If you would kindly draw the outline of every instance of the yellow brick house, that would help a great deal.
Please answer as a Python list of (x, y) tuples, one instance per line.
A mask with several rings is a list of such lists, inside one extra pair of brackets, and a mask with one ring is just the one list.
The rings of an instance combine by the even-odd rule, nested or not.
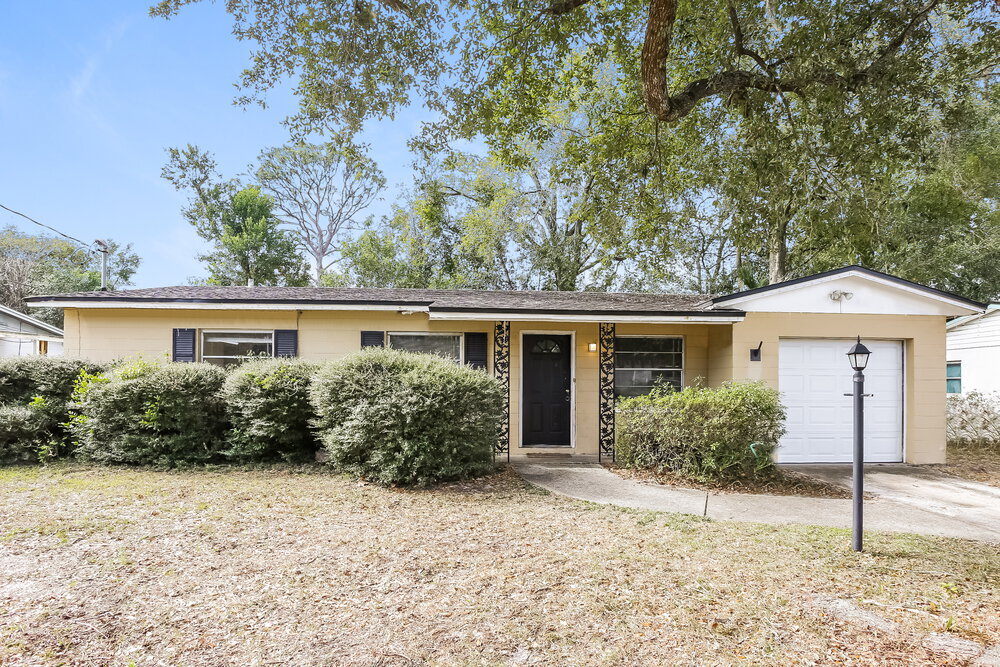
[(873, 352), (866, 375), (871, 397), (866, 407), (867, 457), (872, 462), (940, 463), (945, 459), (946, 320), (983, 311), (984, 304), (861, 267), (853, 266), (726, 296), (576, 292), (189, 286), (39, 296), (28, 299), (31, 306), (64, 308), (65, 355), (103, 361), (139, 355), (223, 364), (237, 363), (248, 354), (295, 356), (317, 361), (340, 358), (369, 345), (436, 353), (494, 374), (506, 387), (509, 396), (503, 445), (514, 456), (543, 452), (569, 453), (585, 459), (608, 455), (614, 445), (614, 398), (644, 393), (657, 385), (685, 386), (698, 381), (713, 386), (729, 380), (761, 380), (778, 389), (788, 410), (788, 430), (776, 455), (781, 462), (844, 462), (851, 457), (851, 377), (846, 351), (859, 335)]

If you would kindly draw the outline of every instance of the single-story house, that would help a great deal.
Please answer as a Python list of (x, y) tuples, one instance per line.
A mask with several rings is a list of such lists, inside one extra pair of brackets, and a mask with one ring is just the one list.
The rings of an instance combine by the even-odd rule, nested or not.
[(852, 450), (851, 370), (845, 353), (859, 335), (872, 351), (867, 374), (867, 459), (873, 462), (937, 463), (945, 461), (945, 329), (947, 318), (982, 312), (984, 304), (857, 266), (850, 267), (724, 296), (574, 292), (191, 286), (65, 294), (31, 298), (31, 305), (65, 309), (66, 354), (100, 361), (133, 355), (222, 364), (237, 363), (246, 353), (301, 357), (313, 360), (336, 359), (370, 345), (437, 353), (495, 374), (509, 395), (501, 448), (513, 454), (568, 452), (583, 457), (607, 456), (613, 451), (615, 397), (641, 394), (659, 383), (680, 387), (701, 381), (712, 387), (728, 380), (761, 380), (780, 390), (788, 410), (787, 432), (777, 456), (781, 462), (849, 462)]
[(36, 355), (61, 356), (63, 352), (63, 330), (0, 304), (0, 357)]
[(946, 378), (947, 394), (960, 394), (976, 391), (983, 392), (1000, 391), (1000, 304), (990, 304), (984, 312), (956, 318), (947, 323), (947, 367)]

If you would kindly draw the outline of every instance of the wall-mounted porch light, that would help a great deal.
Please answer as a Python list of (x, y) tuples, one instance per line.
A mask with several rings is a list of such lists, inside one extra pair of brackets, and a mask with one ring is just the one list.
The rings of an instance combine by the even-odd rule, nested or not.
[(591, 352), (597, 352), (598, 348), (598, 344), (595, 342), (590, 342), (592, 343), (588, 343), (588, 350)]

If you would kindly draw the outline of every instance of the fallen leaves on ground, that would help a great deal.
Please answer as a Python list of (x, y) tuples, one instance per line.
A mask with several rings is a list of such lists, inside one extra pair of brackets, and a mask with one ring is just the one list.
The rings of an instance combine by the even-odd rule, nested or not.
[[(283, 469), (162, 471), (66, 466), (0, 469), (0, 664), (140, 665), (313, 664), (403, 665), (590, 664), (625, 665), (675, 664), (942, 663), (942, 658), (921, 645), (921, 638), (948, 625), (950, 631), (986, 644), (1000, 642), (1000, 550), (994, 546), (941, 538), (872, 534), (865, 554), (851, 553), (846, 530), (714, 522), (681, 515), (623, 510), (559, 498), (528, 487), (512, 471), (427, 491), (384, 489), (331, 474)], [(844, 599), (891, 620), (900, 630), (889, 634), (826, 616), (805, 602), (814, 594)]]

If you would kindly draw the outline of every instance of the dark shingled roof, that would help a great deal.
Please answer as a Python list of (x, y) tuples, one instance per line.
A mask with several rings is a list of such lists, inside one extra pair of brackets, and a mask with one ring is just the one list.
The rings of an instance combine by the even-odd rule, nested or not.
[(81, 292), (32, 297), (27, 300), (35, 305), (63, 301), (86, 301), (94, 303), (153, 303), (270, 303), (288, 305), (299, 303), (338, 305), (377, 305), (425, 307), (437, 312), (471, 312), (480, 311), (570, 313), (669, 314), (701, 313), (724, 315), (740, 314), (737, 310), (711, 310), (711, 297), (705, 295), (633, 293), (403, 289), (363, 288), (200, 286), (169, 287), (100, 292)]

